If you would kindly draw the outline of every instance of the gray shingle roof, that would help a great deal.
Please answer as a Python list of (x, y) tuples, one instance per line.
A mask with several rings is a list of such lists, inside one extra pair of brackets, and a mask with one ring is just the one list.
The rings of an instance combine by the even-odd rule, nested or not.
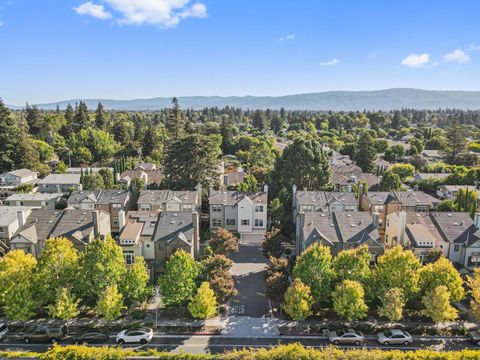
[(18, 194), (13, 194), (4, 200), (7, 201), (50, 201), (55, 200), (63, 196), (63, 194), (59, 193), (25, 193), (27, 194), (21, 193), (16, 193)]
[(138, 203), (143, 203), (156, 204), (160, 205), (175, 199), (181, 203), (186, 204), (195, 204), (197, 197), (198, 193), (195, 191), (182, 191), (160, 190), (143, 190), (140, 194), (138, 201)]
[(237, 203), (247, 197), (254, 203), (263, 204), (267, 204), (267, 193), (263, 192), (249, 192), (227, 191), (210, 191), (209, 203), (215, 205), (227, 205), (231, 206)]
[(167, 243), (177, 238), (181, 234), (183, 233), (184, 237), (190, 244), (193, 234), (193, 229), (192, 212), (179, 212), (177, 213), (167, 212), (164, 213), (160, 214), (156, 228), (155, 234), (153, 238), (155, 242)]
[(452, 243), (468, 244), (475, 240), (476, 236), (478, 241), (479, 230), (475, 226), (469, 214), (461, 212), (431, 212), (431, 218), (435, 224), (445, 241)]
[(315, 191), (297, 191), (296, 195), (298, 203), (301, 205), (313, 205), (318, 206), (325, 207), (333, 201), (337, 201), (346, 205), (350, 205), (357, 206), (357, 201), (353, 193), (345, 192), (337, 192)]
[(38, 182), (40, 184), (80, 184), (80, 174), (51, 174), (46, 177)]
[(28, 169), (17, 169), (19, 170), (14, 170), (7, 173), (12, 175), (17, 176), (21, 178), (25, 177), (36, 176), (37, 174), (37, 173)]
[(39, 240), (45, 240), (51, 237), (51, 234), (56, 225), (61, 218), (62, 214), (62, 211), (55, 211), (40, 209), (33, 209), (26, 221), (24, 225), (18, 229), (17, 233), (35, 243)]
[(371, 204), (386, 204), (392, 201), (397, 200), (401, 202), (403, 206), (410, 207), (420, 205), (431, 205), (436, 204), (440, 202), (440, 200), (421, 191), (397, 191), (395, 192), (368, 192), (367, 197)]
[(27, 211), (33, 208), (29, 207), (19, 206), (0, 206), (0, 226), (10, 226), (18, 217), (18, 212), (21, 211)]

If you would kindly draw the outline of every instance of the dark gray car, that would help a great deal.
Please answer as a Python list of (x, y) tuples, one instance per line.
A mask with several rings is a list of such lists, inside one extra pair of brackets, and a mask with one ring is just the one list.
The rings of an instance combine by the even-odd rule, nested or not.
[(38, 325), (36, 326), (28, 332), (23, 335), (23, 340), (24, 338), (25, 343), (36, 342), (49, 342), (54, 343), (58, 341), (62, 340), (67, 336), (68, 332), (66, 325), (63, 324), (59, 325)]

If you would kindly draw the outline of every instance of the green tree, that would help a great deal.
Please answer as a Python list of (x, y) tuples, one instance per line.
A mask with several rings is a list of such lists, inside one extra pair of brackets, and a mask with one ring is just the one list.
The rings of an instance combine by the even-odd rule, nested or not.
[(114, 177), (112, 172), (113, 171), (108, 168), (103, 168), (99, 170), (98, 174), (102, 177), (105, 190), (106, 189), (113, 189), (115, 184), (114, 183)]
[(357, 141), (356, 146), (355, 154), (354, 158), (356, 163), (362, 170), (362, 171), (372, 173), (375, 168), (375, 163), (376, 155), (375, 142), (372, 136), (369, 131), (363, 131), (360, 135)]
[(465, 132), (463, 126), (459, 122), (459, 121), (455, 119), (450, 126), (447, 131), (446, 135), (446, 139), (448, 150), (448, 162), (453, 165), (457, 164), (458, 156), (465, 150), (467, 143)]
[(188, 309), (193, 317), (201, 319), (207, 319), (212, 317), (217, 314), (217, 302), (216, 297), (214, 292), (211, 288), (208, 282), (203, 282), (198, 289), (196, 294), (188, 305)]
[(117, 285), (110, 285), (105, 288), (101, 294), (98, 301), (96, 308), (97, 311), (100, 316), (101, 317), (106, 320), (114, 320), (121, 316), (121, 313), (124, 308), (123, 303), (123, 296), (118, 290)]
[(391, 288), (381, 295), (379, 297), (381, 304), (378, 309), (378, 315), (383, 316), (392, 321), (398, 321), (402, 319), (403, 315), (403, 309), (405, 305), (405, 300), (402, 289), (396, 288)]
[(270, 207), (271, 223), (272, 226), (278, 228), (282, 225), (282, 222), (284, 214), (284, 207), (280, 199), (278, 197), (273, 199), (270, 203)]
[(94, 301), (101, 295), (107, 287), (119, 284), (121, 280), (124, 276), (126, 271), (122, 249), (116, 243), (110, 236), (104, 240), (96, 239), (90, 242), (85, 251), (80, 257), (80, 270), (78, 273), (79, 281), (77, 281), (77, 292), (81, 298)]
[(78, 316), (79, 312), (78, 307), (80, 300), (75, 299), (75, 298), (70, 292), (67, 288), (63, 287), (58, 289), (56, 296), (55, 303), (51, 304), (47, 307), (48, 312), (51, 317), (60, 319), (68, 321)]
[(402, 182), (400, 177), (399, 175), (395, 173), (390, 171), (386, 171), (383, 175), (380, 185), (380, 190), (383, 191), (396, 191), (400, 190), (402, 186)]
[(419, 287), (424, 294), (440, 285), (446, 286), (449, 291), (451, 298), (451, 300), (456, 302), (462, 300), (464, 297), (463, 281), (460, 275), (451, 262), (451, 261), (444, 257), (441, 257), (436, 261), (422, 267), (419, 272)]
[(237, 191), (244, 192), (252, 191), (253, 192), (257, 191), (258, 187), (258, 183), (256, 178), (253, 175), (247, 174), (242, 182), (237, 185)]
[(0, 97), (0, 173), (8, 172), (14, 169), (16, 155), (18, 150), (19, 136), (18, 137), (19, 131), (15, 122), (8, 109)]
[(470, 304), (470, 310), (474, 317), (478, 320), (480, 319), (480, 268), (475, 268), (472, 276), (468, 276), (466, 282), (469, 289), (469, 293), (471, 297)]
[(214, 254), (228, 255), (234, 252), (238, 252), (238, 238), (234, 234), (227, 230), (223, 228), (219, 228), (212, 234), (211, 238), (208, 243)]
[(172, 108), (170, 111), (170, 115), (167, 122), (167, 130), (169, 131), (171, 138), (175, 141), (179, 140), (184, 130), (181, 111), (177, 97), (172, 97)]
[(458, 313), (456, 309), (450, 305), (450, 294), (447, 287), (443, 285), (440, 285), (426, 292), (426, 294), (422, 298), (422, 304), (424, 305), (425, 309), (421, 311), (423, 315), (431, 318), (435, 323), (439, 323), (445, 321), (454, 320), (458, 317)]
[(311, 190), (330, 190), (332, 187), (331, 177), (332, 173), (330, 166), (330, 159), (321, 142), (317, 140), (313, 140), (300, 137), (296, 137), (291, 144), (286, 147), (281, 157), (277, 159), (274, 171), (271, 175), (271, 183), (276, 186), (275, 190), (279, 191), (283, 188), (291, 188), (292, 184), (297, 185), (298, 189)]
[(108, 117), (101, 102), (99, 102), (95, 113), (95, 127), (100, 130), (105, 131), (109, 130), (108, 129)]
[(281, 242), (282, 244), (283, 237), (279, 229), (273, 228), (263, 236), (262, 249), (263, 255), (267, 258), (271, 256), (276, 257), (280, 257), (283, 251)]
[(137, 255), (133, 264), (129, 267), (122, 280), (120, 284), (120, 290), (124, 297), (126, 304), (130, 304), (136, 301), (140, 301), (145, 300), (148, 295), (148, 289), (147, 284), (149, 279), (149, 275), (146, 262), (143, 257)]
[(401, 159), (405, 154), (405, 148), (401, 145), (397, 144), (392, 146), (385, 150), (385, 153), (384, 158), (386, 161), (395, 162), (395, 163), (401, 160)]
[(221, 142), (220, 136), (216, 135), (212, 135), (208, 136), (196, 134), (191, 134), (182, 138), (175, 140), (168, 144), (164, 163), (165, 185), (172, 190), (185, 189), (193, 189), (199, 184), (206, 188), (219, 184), (219, 166), (218, 159), (221, 154), (220, 146)]
[(398, 288), (402, 290), (406, 300), (407, 301), (413, 298), (419, 290), (418, 285), (419, 270), (421, 265), (417, 257), (409, 250), (405, 250), (399, 245), (389, 249), (386, 249), (384, 255), (377, 258), (377, 266), (374, 270), (372, 276), (374, 292), (377, 296), (381, 296), (389, 290), (393, 288)]
[(303, 320), (310, 316), (312, 313), (311, 307), (313, 303), (313, 299), (310, 293), (310, 288), (306, 285), (299, 279), (295, 279), (294, 281), (287, 290), (285, 294), (285, 302), (283, 306), (284, 311), (294, 320)]
[(364, 290), (360, 282), (349, 280), (345, 280), (336, 286), (332, 294), (334, 311), (341, 317), (349, 321), (356, 320), (366, 317), (368, 308), (364, 300)]
[(263, 131), (267, 129), (269, 125), (268, 120), (266, 116), (264, 111), (260, 110), (256, 110), (253, 115), (252, 120), (252, 126), (261, 131)]
[(297, 259), (293, 272), (294, 278), (299, 279), (311, 289), (314, 299), (316, 303), (323, 303), (329, 299), (331, 290), (330, 286), (333, 275), (332, 264), (332, 257), (330, 252), (330, 248), (317, 244), (313, 244), (302, 253)]
[(54, 302), (56, 294), (60, 288), (71, 288), (75, 283), (75, 279), (79, 270), (79, 256), (71, 241), (65, 238), (53, 238), (46, 241), (44, 249), (39, 257), (36, 269), (33, 277), (34, 291), (37, 301), (41, 304), (48, 304)]
[(338, 281), (349, 280), (357, 281), (364, 284), (371, 278), (370, 259), (370, 254), (368, 246), (364, 245), (353, 249), (344, 250), (338, 253), (333, 259), (332, 266), (334, 278)]
[(31, 319), (35, 314), (35, 310), (37, 306), (33, 298), (31, 287), (28, 283), (17, 283), (10, 290), (6, 299), (5, 303), (4, 312), (7, 318), (11, 320), (18, 320), (25, 321)]
[(396, 174), (401, 178), (399, 179), (403, 182), (404, 181), (415, 174), (415, 168), (413, 165), (409, 164), (400, 164), (396, 163), (398, 164), (394, 164), (388, 169), (388, 173), (389, 172)]
[(85, 102), (82, 101), (81, 100), (76, 109), (76, 111), (75, 115), (73, 119), (73, 132), (77, 134), (80, 130), (85, 129), (91, 126), (91, 121), (89, 115), (87, 106)]
[(29, 106), (28, 103), (25, 109), (25, 119), (28, 125), (29, 133), (35, 136), (39, 135), (44, 125), (43, 120), (43, 115), (41, 111), (39, 110), (37, 106)]
[(104, 181), (103, 177), (99, 174), (97, 173), (95, 174), (86, 174), (81, 177), (81, 182), (83, 191), (84, 190), (101, 190), (105, 188)]
[(182, 250), (177, 250), (166, 263), (165, 272), (160, 281), (160, 286), (164, 302), (168, 305), (178, 305), (183, 304), (189, 301), (195, 293), (196, 287), (195, 280), (199, 273), (199, 267), (191, 255)]
[(54, 155), (54, 148), (47, 143), (41, 140), (32, 140), (33, 145), (39, 156), (39, 161), (42, 162), (48, 161), (52, 159)]
[(0, 257), (0, 305), (4, 304), (9, 295), (10, 291), (18, 284), (29, 284), (32, 278), (37, 262), (35, 258), (30, 254), (25, 253), (23, 250), (14, 250), (7, 253), (4, 257)]

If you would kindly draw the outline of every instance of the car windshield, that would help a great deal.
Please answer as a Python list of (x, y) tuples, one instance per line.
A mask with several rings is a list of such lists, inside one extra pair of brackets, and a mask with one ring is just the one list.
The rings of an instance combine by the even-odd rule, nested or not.
[(391, 337), (393, 334), (391, 330), (386, 330), (385, 332), (384, 330), (384, 335), (387, 337)]
[(62, 334), (64, 335), (67, 334), (67, 328), (64, 324), (60, 329)]
[(5, 324), (0, 324), (0, 331), (3, 331), (7, 328)]

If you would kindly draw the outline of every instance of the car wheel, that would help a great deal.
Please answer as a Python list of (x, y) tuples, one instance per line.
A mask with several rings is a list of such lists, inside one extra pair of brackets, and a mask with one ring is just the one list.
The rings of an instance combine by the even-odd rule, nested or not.
[(335, 340), (334, 342), (333, 340), (333, 344), (338, 345), (340, 344), (339, 340)]
[(141, 344), (146, 344), (148, 341), (144, 338), (143, 337), (140, 341)]
[(411, 343), (409, 341), (405, 341), (404, 344), (406, 346), (407, 346)]
[(24, 342), (28, 344), (29, 343), (31, 342), (31, 339), (27, 337), (25, 339), (24, 337)]
[(476, 345), (479, 346), (480, 346), (480, 341), (477, 341)]
[(382, 344), (386, 346), (387, 346), (391, 344), (387, 341), (386, 341)]
[(117, 344), (122, 345), (126, 342), (122, 339), (118, 339), (120, 340), (117, 340)]
[(354, 342), (354, 345), (358, 346), (361, 345), (361, 342), (358, 340)]

